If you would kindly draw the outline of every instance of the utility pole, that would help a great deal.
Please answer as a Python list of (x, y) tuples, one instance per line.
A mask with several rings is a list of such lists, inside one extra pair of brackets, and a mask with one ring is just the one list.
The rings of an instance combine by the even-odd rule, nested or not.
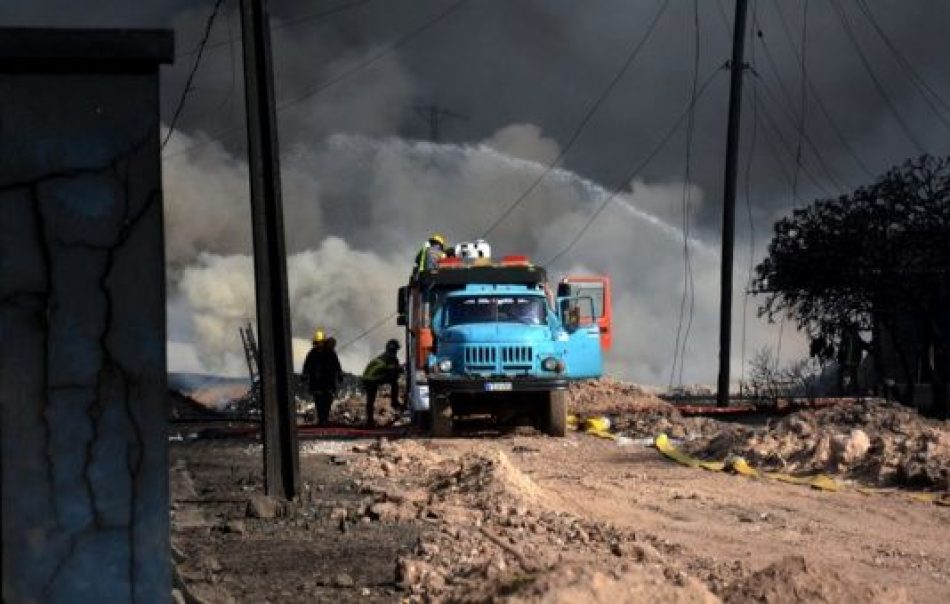
[(735, 225), (735, 206), (737, 171), (742, 83), (744, 68), (744, 48), (747, 7), (747, 0), (736, 0), (733, 37), (733, 50), (730, 66), (731, 72), (723, 203), (722, 245), (721, 258), (721, 289), (719, 367), (717, 395), (717, 406), (722, 407), (728, 406), (729, 399), (733, 273)]
[(297, 493), (299, 460), (296, 438), (296, 417), (295, 400), (290, 385), (292, 366), (287, 276), (278, 146), (269, 22), (266, 0), (241, 0), (249, 169), (256, 298), (260, 349), (260, 388), (263, 423), (262, 427), (264, 462), (265, 493), (291, 500)]
[(463, 120), (467, 120), (467, 116), (450, 111), (441, 107), (434, 103), (426, 105), (418, 105), (414, 107), (415, 111), (423, 118), (428, 120), (429, 128), (429, 140), (433, 142), (440, 142), (441, 124), (443, 118), (451, 118)]

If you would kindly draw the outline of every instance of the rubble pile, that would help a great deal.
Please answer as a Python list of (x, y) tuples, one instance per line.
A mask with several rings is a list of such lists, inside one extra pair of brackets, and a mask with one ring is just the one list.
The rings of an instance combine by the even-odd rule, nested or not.
[(569, 413), (580, 417), (605, 416), (611, 419), (611, 431), (632, 437), (654, 437), (661, 432), (677, 439), (689, 439), (716, 434), (722, 429), (722, 423), (706, 418), (686, 418), (671, 404), (661, 399), (653, 392), (639, 385), (606, 377), (601, 379), (572, 384), (570, 388)]
[(723, 459), (730, 455), (739, 455), (763, 469), (793, 472), (827, 472), (843, 474), (862, 481), (881, 486), (899, 486), (950, 489), (950, 423), (921, 417), (916, 411), (893, 402), (871, 399), (851, 404), (797, 412), (764, 428), (734, 428), (687, 445), (690, 452), (710, 459)]
[(396, 580), (412, 601), (485, 601), (504, 595), (534, 601), (576, 601), (575, 595), (589, 601), (636, 601), (636, 593), (664, 593), (677, 601), (702, 602), (716, 600), (703, 584), (691, 578), (666, 556), (676, 547), (655, 537), (626, 531), (605, 523), (583, 519), (545, 505), (546, 492), (533, 479), (516, 468), (502, 451), (464, 453), (459, 457), (445, 457), (426, 445), (411, 441), (381, 442), (356, 451), (364, 454), (351, 465), (364, 479), (357, 484), (366, 496), (358, 510), (339, 512), (354, 522), (419, 520), (429, 525), (414, 547), (397, 558)]
[(636, 412), (648, 412), (668, 413), (674, 410), (672, 406), (659, 398), (650, 390), (640, 385), (606, 377), (601, 379), (570, 383), (568, 412), (578, 415), (613, 415)]

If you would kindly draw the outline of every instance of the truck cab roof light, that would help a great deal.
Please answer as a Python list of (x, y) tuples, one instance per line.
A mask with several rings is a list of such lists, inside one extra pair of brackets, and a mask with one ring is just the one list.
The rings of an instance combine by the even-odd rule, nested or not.
[(530, 264), (529, 259), (526, 255), (507, 255), (502, 257), (501, 262), (502, 265), (526, 265)]

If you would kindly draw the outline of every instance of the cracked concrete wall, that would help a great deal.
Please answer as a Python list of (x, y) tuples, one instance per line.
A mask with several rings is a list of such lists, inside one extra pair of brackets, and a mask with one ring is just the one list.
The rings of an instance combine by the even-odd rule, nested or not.
[(2, 589), (4, 602), (167, 602), (169, 598), (164, 259), (159, 154), (157, 68), (122, 66), (95, 73), (0, 72), (0, 432), (0, 467), (2, 474)]

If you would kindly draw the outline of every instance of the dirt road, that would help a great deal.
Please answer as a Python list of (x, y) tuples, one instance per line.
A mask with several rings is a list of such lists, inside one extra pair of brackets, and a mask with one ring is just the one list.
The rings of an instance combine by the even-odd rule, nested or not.
[(855, 492), (828, 493), (799, 486), (685, 468), (660, 457), (655, 449), (576, 434), (560, 439), (533, 435), (385, 442), (314, 443), (306, 446), (301, 460), (307, 495), (276, 518), (248, 518), (247, 494), (260, 487), (257, 444), (177, 445), (172, 456), (179, 461), (171, 477), (176, 485), (188, 478), (195, 489), (178, 490), (178, 515), (186, 520), (195, 509), (202, 510), (198, 528), (175, 530), (185, 583), (212, 601), (347, 601), (351, 600), (478, 601), (507, 598), (526, 601), (638, 601), (663, 597), (675, 601), (789, 602), (950, 601), (950, 508), (913, 502), (900, 495), (865, 495)]

